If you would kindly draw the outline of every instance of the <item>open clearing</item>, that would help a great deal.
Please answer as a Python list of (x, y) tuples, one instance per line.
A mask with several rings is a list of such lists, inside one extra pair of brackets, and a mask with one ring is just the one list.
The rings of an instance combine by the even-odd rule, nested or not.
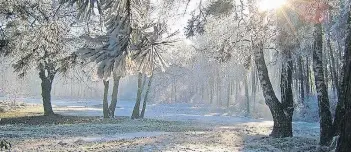
[[(22, 111), (21, 116), (12, 116), (13, 111), (1, 113), (0, 130), (0, 136), (13, 144), (12, 151), (317, 151), (319, 128), (318, 123), (294, 122), (294, 138), (275, 139), (268, 137), (270, 131), (272, 126), (272, 121), (253, 119), (229, 115), (225, 113), (219, 113), (214, 109), (209, 109), (204, 106), (199, 105), (181, 104), (174, 104), (166, 106), (161, 104), (155, 105), (149, 105), (147, 119), (139, 120), (132, 120), (126, 116), (120, 116), (113, 119), (103, 120), (98, 112), (91, 112), (90, 110), (100, 108), (91, 103), (85, 103), (89, 106), (78, 106), (79, 102), (75, 103), (71, 102), (69, 106), (57, 105), (53, 108), (61, 113), (69, 113), (72, 115), (58, 115), (50, 117), (40, 116), (41, 109), (36, 106), (26, 106), (15, 111)], [(130, 109), (128, 107), (133, 103), (121, 102), (118, 106), (117, 113), (123, 114), (127, 115)], [(87, 116), (83, 115), (87, 112)], [(25, 114), (30, 116), (23, 116)]]

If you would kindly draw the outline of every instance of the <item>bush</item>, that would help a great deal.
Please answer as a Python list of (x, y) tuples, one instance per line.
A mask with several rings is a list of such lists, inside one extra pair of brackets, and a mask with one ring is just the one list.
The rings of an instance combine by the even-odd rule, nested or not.
[(0, 148), (1, 150), (5, 149), (6, 150), (11, 149), (11, 147), (12, 145), (8, 142), (5, 140), (1, 140), (0, 143)]

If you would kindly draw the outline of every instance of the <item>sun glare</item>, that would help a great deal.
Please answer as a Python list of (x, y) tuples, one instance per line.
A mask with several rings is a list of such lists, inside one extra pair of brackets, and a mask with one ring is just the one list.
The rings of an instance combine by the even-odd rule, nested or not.
[(267, 11), (271, 10), (276, 9), (286, 4), (286, 0), (261, 0), (258, 4), (259, 11)]

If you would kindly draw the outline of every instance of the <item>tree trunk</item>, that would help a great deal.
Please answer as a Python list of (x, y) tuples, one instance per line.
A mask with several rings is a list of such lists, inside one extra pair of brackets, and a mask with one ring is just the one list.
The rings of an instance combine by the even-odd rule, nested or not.
[(244, 81), (245, 85), (244, 83), (245, 91), (246, 106), (246, 116), (250, 116), (250, 105), (249, 94), (248, 81), (247, 77), (248, 73), (247, 69), (245, 72), (245, 77), (244, 79), (245, 83)]
[[(345, 100), (343, 92), (344, 92), (342, 87), (339, 91), (338, 96), (338, 102), (336, 107), (334, 120), (333, 123), (333, 135), (335, 136), (340, 135), (341, 131), (342, 122), (344, 118), (345, 112), (345, 106), (344, 104)], [(339, 75), (341, 76), (344, 74)], [(340, 88), (341, 86), (342, 86), (341, 84)]]
[(109, 118), (109, 114), (108, 103), (108, 93), (109, 85), (109, 81), (107, 81), (103, 80), (104, 88), (103, 104), (103, 114), (104, 118)]
[(313, 67), (315, 79), (315, 84), (317, 93), (319, 110), (320, 122), (320, 145), (324, 146), (328, 146), (330, 143), (332, 139), (332, 120), (329, 103), (327, 88), (325, 83), (324, 76), (322, 56), (322, 28), (320, 23), (316, 24), (315, 25), (314, 37), (313, 60)]
[(271, 82), (269, 78), (267, 67), (264, 58), (263, 48), (263, 44), (261, 41), (258, 45), (254, 45), (255, 57), (255, 63), (257, 67), (258, 75), (265, 100), (266, 105), (268, 106), (271, 112), (273, 118), (274, 124), (273, 129), (270, 135), (270, 136), (275, 137), (291, 137), (292, 135), (291, 125), (291, 121), (289, 122), (288, 116), (284, 114), (283, 106), (279, 101), (274, 92)]
[(149, 92), (151, 87), (153, 76), (153, 74), (152, 74), (149, 79), (147, 87), (145, 94), (144, 99), (142, 110), (140, 116), (142, 118), (144, 118), (146, 108), (148, 97)]
[(305, 83), (306, 95), (309, 96), (311, 92), (311, 88), (310, 83), (311, 85), (310, 80), (310, 64), (309, 59), (310, 58), (306, 57), (306, 67), (305, 71), (306, 69)]
[(221, 70), (220, 70), (217, 72), (216, 83), (217, 88), (216, 86), (217, 98), (217, 106), (221, 106), (221, 101), (222, 103), (221, 98), (221, 81), (220, 74)]
[(302, 105), (305, 105), (304, 99), (305, 101), (305, 95), (304, 76), (303, 71), (304, 73), (303, 64), (302, 58), (300, 55), (298, 58), (299, 75), (300, 85), (299, 83), (300, 91), (300, 103), (302, 103)]
[(114, 77), (114, 81), (112, 93), (111, 102), (109, 108), (109, 115), (112, 119), (114, 117), (115, 113), (115, 111), (117, 103), (118, 90), (120, 78), (122, 77), (118, 76), (117, 77), (114, 73), (113, 79)]
[(228, 80), (229, 82), (227, 88), (227, 102), (226, 106), (228, 109), (230, 105), (231, 95), (231, 88), (232, 82), (229, 78), (229, 77), (228, 75)]
[(39, 72), (39, 76), (42, 82), (41, 81), (42, 97), (43, 102), (44, 114), (45, 116), (54, 115), (53, 108), (52, 110), (51, 97), (51, 92), (52, 86), (53, 76), (49, 76), (51, 75), (48, 70), (48, 76), (45, 75), (45, 69), (42, 67), (41, 67)]
[(324, 76), (324, 80), (327, 90), (328, 93), (329, 83), (328, 66), (326, 65), (328, 65), (327, 61), (327, 57), (325, 57), (329, 55), (328, 54), (325, 50), (325, 48), (322, 48), (322, 58), (323, 68)]
[(329, 52), (330, 60), (331, 58), (330, 68), (332, 79), (334, 85), (333, 86), (335, 90), (336, 88), (336, 90), (337, 95), (340, 91), (340, 87), (338, 77), (339, 77), (337, 73), (337, 72), (336, 68), (337, 70), (335, 59), (333, 53), (331, 44), (330, 39), (330, 38), (327, 39), (327, 43)]
[(350, 14), (348, 14), (349, 18), (348, 19), (347, 36), (345, 40), (345, 50), (343, 70), (344, 72), (341, 85), (341, 95), (342, 93), (341, 99), (343, 100), (339, 100), (339, 102), (343, 102), (343, 104), (345, 108), (345, 112), (342, 118), (341, 122), (341, 129), (340, 136), (336, 150), (338, 152), (350, 152), (351, 150), (351, 116), (351, 65), (351, 26), (350, 28), (351, 19)]
[(256, 84), (257, 86), (256, 81), (256, 71), (254, 66), (253, 65), (251, 73), (252, 81), (251, 95), (253, 106), (253, 111), (255, 111), (256, 105), (256, 87), (257, 89)]
[(138, 119), (140, 116), (140, 112), (139, 114), (140, 108), (141, 97), (142, 91), (142, 73), (139, 73), (138, 78), (138, 83), (137, 96), (136, 101), (132, 114), (131, 118), (134, 119)]
[(235, 103), (238, 103), (239, 99), (240, 89), (241, 91), (240, 84), (242, 82), (239, 81), (235, 83), (235, 95), (234, 100), (235, 98)]
[(213, 102), (213, 97), (214, 95), (213, 94), (214, 90), (213, 92), (214, 86), (214, 81), (213, 74), (210, 78), (209, 84), (210, 82), (209, 87), (209, 93), (210, 91), (209, 96), (210, 103), (212, 106)]
[[(345, 113), (345, 100), (348, 98), (345, 98), (345, 89), (345, 76), (347, 69), (347, 50), (350, 49), (351, 49), (351, 44), (347, 44), (351, 42), (351, 35), (349, 34), (345, 42), (345, 51), (344, 62), (342, 66), (342, 68), (335, 68), (337, 69), (341, 69), (339, 74), (337, 71), (338, 78), (340, 81), (336, 80), (338, 81), (337, 92), (338, 98), (338, 102), (336, 107), (334, 120), (333, 123), (333, 131), (334, 131), (333, 135), (335, 136), (340, 135), (342, 126), (343, 124)], [(340, 46), (339, 49), (341, 49)], [(349, 29), (350, 30), (351, 32), (351, 29)]]
[[(338, 78), (342, 81), (339, 84), (338, 98), (338, 102), (336, 107), (334, 120), (333, 123), (333, 128), (332, 130), (334, 131), (333, 135), (335, 136), (340, 135), (343, 123), (346, 110), (345, 107), (345, 103), (347, 98), (344, 97), (348, 94), (345, 94), (345, 89), (346, 85), (344, 81), (347, 81), (343, 79), (347, 79), (345, 76), (347, 69), (347, 65), (348, 67), (346, 60), (347, 62), (346, 56), (347, 58), (347, 52), (345, 52), (345, 55), (343, 67), (342, 67), (339, 75), (340, 77)], [(351, 39), (351, 35), (349, 39), (350, 41)], [(345, 50), (347, 49), (349, 48), (345, 48)]]
[(283, 53), (284, 59), (283, 57), (281, 76), (281, 101), (283, 110), (288, 122), (287, 122), (289, 134), (293, 135), (292, 134), (292, 118), (294, 109), (293, 104), (293, 100), (292, 81), (292, 72), (293, 64), (291, 51), (289, 51), (293, 48), (290, 48), (283, 51)]

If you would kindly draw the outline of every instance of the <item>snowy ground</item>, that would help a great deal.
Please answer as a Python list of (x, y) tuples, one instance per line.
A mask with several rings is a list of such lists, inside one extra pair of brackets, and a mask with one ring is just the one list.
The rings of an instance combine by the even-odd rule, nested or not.
[[(267, 137), (271, 129), (272, 121), (253, 119), (235, 116), (224, 109), (218, 108), (211, 108), (205, 105), (177, 104), (153, 104), (147, 106), (146, 116), (149, 120), (131, 120), (127, 118), (123, 118), (120, 122), (106, 123), (93, 123), (73, 124), (51, 125), (49, 124), (36, 126), (21, 124), (11, 124), (0, 126), (0, 136), (4, 137), (11, 141), (14, 145), (13, 150), (18, 151), (316, 151), (318, 141), (319, 127), (317, 123), (293, 122), (294, 138), (275, 139)], [(57, 113), (67, 115), (92, 116), (101, 116), (102, 113), (100, 101), (81, 101), (53, 100), (54, 109)], [(130, 116), (134, 103), (126, 101), (119, 101), (116, 111), (118, 116)], [(24, 99), (29, 103), (36, 103), (40, 104), (37, 99)]]

